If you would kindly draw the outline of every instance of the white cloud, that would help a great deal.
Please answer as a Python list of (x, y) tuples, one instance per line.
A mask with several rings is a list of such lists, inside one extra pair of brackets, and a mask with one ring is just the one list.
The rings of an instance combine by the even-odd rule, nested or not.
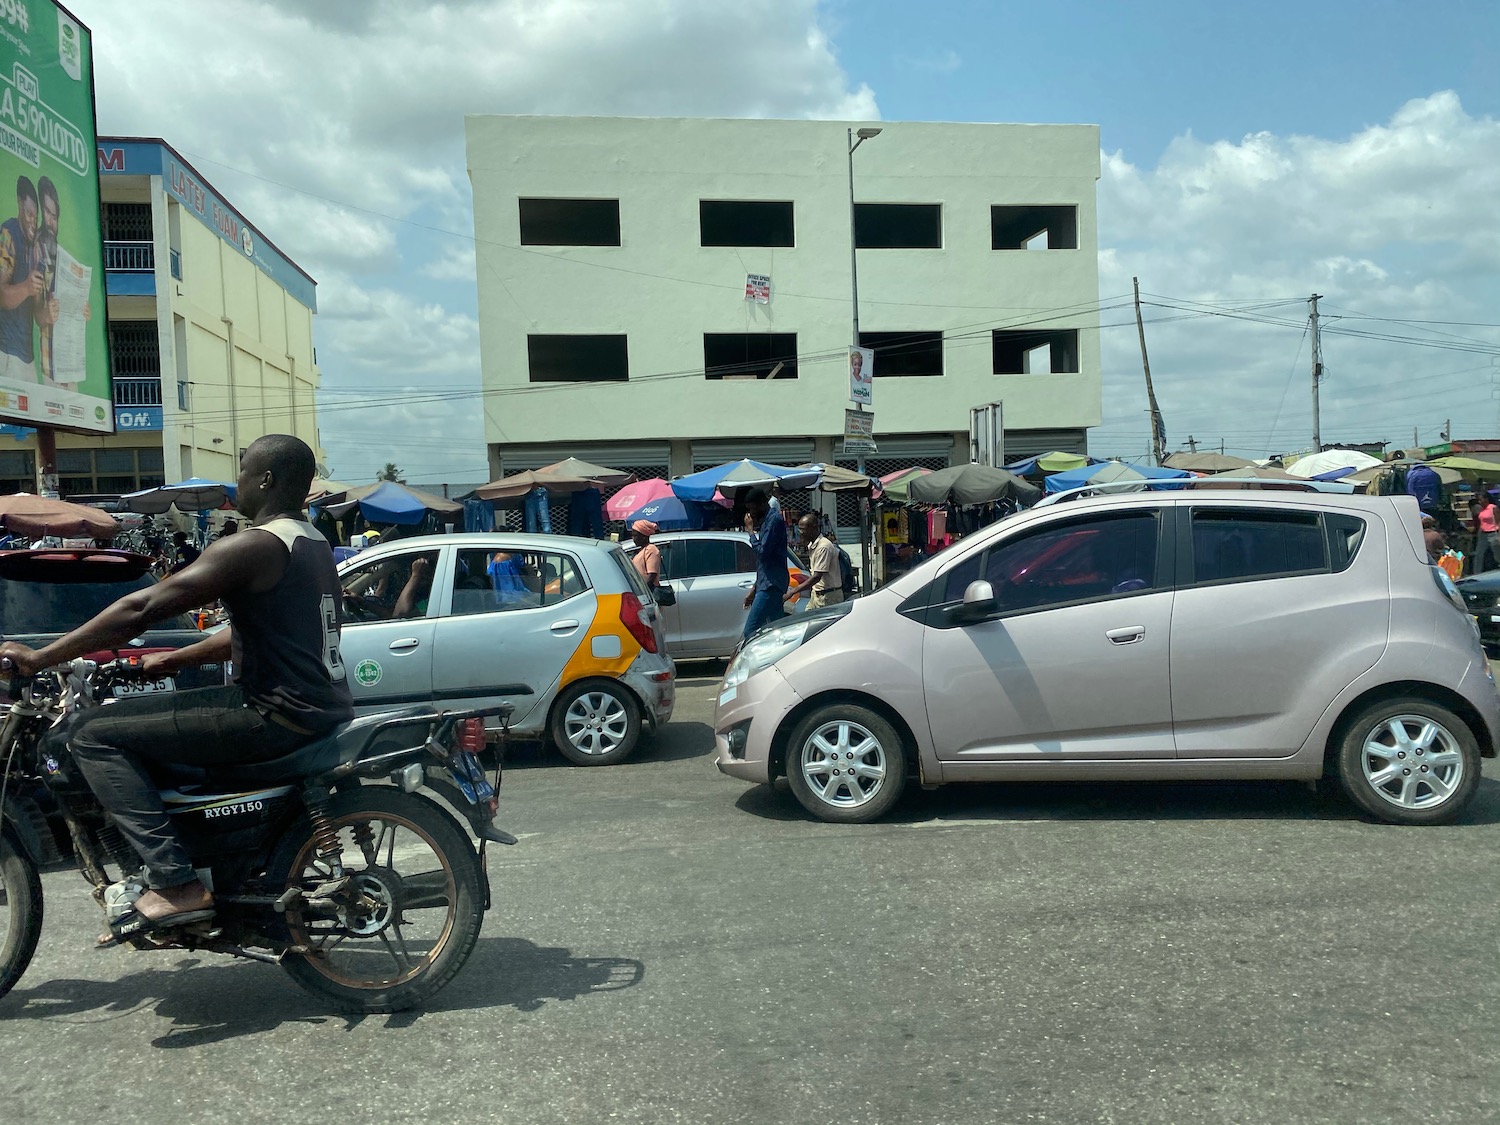
[(471, 282), (475, 279), (476, 269), (476, 256), (474, 244), (458, 244), (454, 243), (442, 248), (439, 255), (422, 266), (419, 271), (421, 275), (433, 280)]
[[(1450, 91), (1402, 105), (1386, 123), (1341, 140), (1257, 133), (1236, 143), (1177, 138), (1154, 169), (1137, 168), (1117, 153), (1104, 155), (1100, 192), (1101, 294), (1129, 293), (1132, 275), (1139, 275), (1143, 291), (1201, 302), (1248, 319), (1195, 315), (1159, 308), (1148, 309), (1147, 339), (1156, 389), (1173, 445), (1192, 435), (1255, 454), (1300, 447), (1311, 440), (1311, 358), (1302, 332), (1309, 293), (1322, 294), (1326, 375), (1322, 396), (1323, 440), (1386, 440), (1409, 445), (1413, 426), (1430, 442), (1458, 402), (1468, 408), (1454, 422), (1455, 436), (1494, 436), (1500, 429), (1490, 388), (1500, 377), (1500, 330), (1414, 323), (1422, 320), (1492, 322), (1500, 291), (1500, 227), (1493, 201), (1500, 196), (1500, 121), (1469, 116)], [(1139, 454), (1149, 443), (1139, 352), (1128, 310), (1102, 313), (1103, 341), (1106, 420), (1092, 442), (1095, 451)], [(1400, 336), (1475, 353), (1345, 334)], [(1286, 303), (1256, 310), (1249, 307), (1278, 299)]]

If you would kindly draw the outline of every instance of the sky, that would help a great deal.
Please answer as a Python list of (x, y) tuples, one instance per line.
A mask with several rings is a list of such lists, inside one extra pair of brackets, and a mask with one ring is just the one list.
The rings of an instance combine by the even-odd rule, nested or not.
[(393, 459), (412, 482), (478, 482), (487, 476), (481, 427), (471, 205), (461, 122), (466, 112), (1082, 123), (1100, 125), (1099, 242), (1104, 421), (1089, 437), (1093, 453), (1138, 458), (1149, 449), (1145, 394), (1130, 291), (1139, 276), (1153, 378), (1172, 449), (1189, 441), (1254, 457), (1308, 447), (1312, 434), (1307, 296), (1322, 295), (1322, 441), (1412, 441), (1500, 437), (1500, 4), (1492, 0), (1335, 0), (1225, 5), (1177, 0), (1020, 3), (993, 0), (467, 0), (131, 0), (71, 0), (69, 6), (94, 33), (99, 132), (163, 136), (319, 284), (320, 428), (332, 475), (361, 483)]

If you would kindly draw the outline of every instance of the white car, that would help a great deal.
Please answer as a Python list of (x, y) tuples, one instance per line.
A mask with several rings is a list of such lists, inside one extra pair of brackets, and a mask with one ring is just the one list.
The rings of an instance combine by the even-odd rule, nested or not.
[(633, 566), (615, 543), (559, 536), (486, 533), (405, 538), (366, 549), (339, 566), (344, 602), (341, 648), (357, 710), (367, 712), (415, 703), (476, 707), (510, 701), (515, 707), (510, 730), (519, 737), (549, 735), (567, 759), (583, 765), (613, 764), (632, 753), (644, 724), (656, 728), (670, 720), (675, 697), (675, 665), (667, 653), (659, 609)]

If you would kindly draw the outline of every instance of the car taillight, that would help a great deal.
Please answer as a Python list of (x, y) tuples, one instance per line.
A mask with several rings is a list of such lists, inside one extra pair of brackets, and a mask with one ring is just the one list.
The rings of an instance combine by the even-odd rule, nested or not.
[(625, 628), (647, 653), (657, 653), (657, 644), (654, 630), (641, 616), (642, 604), (639, 598), (632, 592), (627, 592), (622, 595), (620, 619)]
[(460, 721), (456, 728), (456, 746), (458, 750), (478, 753), (484, 750), (485, 744), (485, 728), (483, 718), (471, 718)]

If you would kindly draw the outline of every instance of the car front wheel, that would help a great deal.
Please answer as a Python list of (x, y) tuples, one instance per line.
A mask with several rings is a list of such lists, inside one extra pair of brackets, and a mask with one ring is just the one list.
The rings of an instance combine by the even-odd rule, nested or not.
[(1380, 702), (1362, 711), (1347, 728), (1338, 752), (1339, 780), (1353, 803), (1377, 818), (1392, 824), (1421, 825), (1444, 823), (1456, 818), (1477, 790), (1480, 778), (1480, 757), (1476, 739), (1466, 722), (1450, 710), (1416, 697), (1405, 697)]
[(827, 822), (863, 823), (880, 817), (896, 803), (906, 783), (906, 763), (902, 740), (890, 723), (871, 709), (839, 702), (816, 709), (797, 725), (788, 744), (786, 774), (794, 796), (811, 814)]
[(641, 732), (641, 710), (630, 690), (616, 682), (597, 680), (572, 685), (558, 700), (552, 713), (551, 734), (560, 752), (573, 764), (590, 766), (614, 764), (626, 758), (636, 746)]

